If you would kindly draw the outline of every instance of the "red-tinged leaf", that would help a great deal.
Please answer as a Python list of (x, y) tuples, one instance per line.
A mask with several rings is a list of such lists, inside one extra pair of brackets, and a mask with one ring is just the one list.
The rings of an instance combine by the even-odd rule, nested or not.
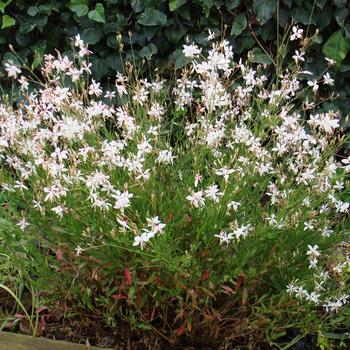
[(113, 294), (111, 297), (116, 300), (128, 299), (127, 298), (127, 296), (120, 293), (116, 293), (118, 294)]
[(99, 269), (98, 267), (97, 267), (93, 269), (92, 272), (91, 279), (94, 280), (98, 281), (99, 279), (98, 273)]
[(30, 326), (30, 324), (28, 320), (23, 318), (22, 318), (19, 323), (19, 328), (22, 333), (29, 334), (31, 333)]
[(58, 248), (55, 253), (56, 254), (56, 258), (58, 261), (62, 261), (63, 259), (63, 251), (59, 248)]
[(202, 257), (205, 257), (207, 253), (206, 251), (202, 251), (201, 254)]
[(44, 306), (42, 307), (38, 307), (37, 309), (37, 313), (40, 313), (44, 311), (48, 311), (48, 308)]
[(192, 319), (187, 319), (187, 331), (190, 332), (192, 331)]
[(165, 218), (164, 223), (167, 224), (170, 220), (171, 222), (171, 220), (174, 216), (174, 215), (172, 212)]
[(40, 328), (42, 332), (46, 329), (46, 322), (44, 317), (41, 317), (40, 324)]
[(248, 290), (247, 288), (243, 288), (242, 297), (242, 305), (246, 305), (248, 302)]
[(243, 283), (244, 283), (246, 279), (246, 275), (242, 273), (238, 276), (236, 283), (236, 289), (239, 289)]
[(178, 321), (179, 320), (183, 319), (183, 318), (185, 314), (184, 309), (182, 307), (181, 305), (181, 307), (175, 318), (174, 323)]
[(17, 319), (21, 319), (24, 318), (24, 315), (19, 313), (17, 313), (13, 316)]
[(132, 276), (129, 269), (127, 267), (125, 268), (124, 269), (124, 277), (126, 281), (127, 285), (131, 285), (132, 283)]
[(221, 287), (223, 290), (223, 292), (229, 295), (233, 294), (234, 292), (234, 290), (230, 287), (226, 285), (221, 285)]
[(187, 322), (186, 319), (176, 331), (177, 336), (181, 336), (184, 333)]
[(203, 274), (202, 272), (201, 280), (204, 281), (208, 280), (210, 275), (210, 274), (208, 270), (204, 270)]

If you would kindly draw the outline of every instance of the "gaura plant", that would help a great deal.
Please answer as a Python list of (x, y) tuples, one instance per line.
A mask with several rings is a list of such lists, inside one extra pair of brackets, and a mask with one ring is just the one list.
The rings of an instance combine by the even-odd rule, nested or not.
[[(259, 318), (260, 326), (254, 326), (257, 315), (253, 311), (263, 298), (278, 302), (295, 300), (279, 309), (302, 325), (308, 319), (309, 331), (325, 327), (332, 313), (348, 313), (349, 289), (348, 221), (349, 205), (348, 179), (350, 157), (340, 155), (343, 140), (337, 111), (324, 111), (318, 104), (318, 92), (325, 86), (332, 86), (333, 80), (329, 72), (313, 78), (303, 69), (304, 55), (308, 43), (301, 28), (293, 27), (290, 40), (301, 43), (292, 60), (273, 81), (267, 79), (264, 65), (254, 65), (250, 55), (245, 62), (236, 57), (228, 41), (214, 42), (207, 53), (191, 42), (184, 46), (183, 53), (189, 62), (175, 81), (140, 79), (132, 65), (126, 64), (125, 74), (118, 74), (113, 84), (106, 89), (89, 77), (91, 52), (78, 34), (73, 41), (76, 52), (74, 57), (46, 55), (41, 78), (35, 78), (27, 69), (7, 62), (5, 70), (18, 86), (22, 97), (15, 106), (5, 97), (0, 105), (1, 217), (7, 224), (1, 231), (1, 249), (32, 277), (31, 282), (49, 308), (63, 304), (66, 310), (92, 311), (112, 327), (126, 319), (131, 326), (146, 329), (158, 327), (158, 332), (173, 336), (198, 334), (207, 324), (216, 324), (216, 330), (205, 333), (212, 343), (223, 339), (218, 329), (229, 330), (231, 340), (243, 336), (232, 331), (237, 324), (225, 320), (237, 318), (243, 308), (252, 321), (246, 332), (252, 333), (270, 321)], [(211, 32), (207, 40), (213, 41), (215, 35)], [(326, 59), (330, 67), (334, 61)], [(278, 326), (288, 328), (290, 323)]]

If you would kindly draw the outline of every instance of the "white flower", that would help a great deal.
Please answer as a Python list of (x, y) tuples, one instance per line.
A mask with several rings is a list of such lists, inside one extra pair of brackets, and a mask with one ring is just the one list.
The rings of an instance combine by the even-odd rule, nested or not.
[(292, 41), (296, 41), (294, 40), (298, 39), (302, 38), (303, 34), (303, 29), (301, 29), (297, 26), (293, 26), (292, 31), (293, 32), (290, 36), (290, 40)]
[(21, 73), (21, 69), (20, 69), (15, 65), (14, 65), (12, 61), (10, 61), (5, 63), (5, 69), (8, 75), (8, 77), (11, 77), (16, 78), (17, 76), (17, 75)]
[(231, 208), (233, 211), (236, 211), (241, 204), (240, 202), (233, 201), (229, 201), (231, 202), (227, 203), (227, 207), (230, 211)]
[(201, 53), (201, 49), (199, 49), (197, 45), (193, 44), (191, 45), (183, 45), (183, 52), (186, 58), (187, 57), (194, 58), (194, 57), (199, 55)]
[(158, 157), (156, 161), (159, 163), (168, 164), (173, 164), (173, 159), (174, 161), (175, 156), (172, 155), (172, 151), (170, 150), (160, 150), (159, 153)]
[(331, 78), (329, 73), (327, 71), (327, 73), (323, 75), (324, 83), (326, 85), (333, 86), (334, 84), (334, 80)]
[(190, 203), (192, 206), (196, 208), (203, 207), (205, 203), (205, 198), (202, 196), (204, 195), (203, 191), (200, 191), (196, 192), (192, 192), (191, 195), (187, 196), (186, 198)]
[(312, 221), (307, 221), (309, 222), (304, 222), (304, 231), (311, 230), (315, 229), (314, 228), (314, 225)]
[(196, 188), (201, 180), (202, 180), (202, 176), (200, 174), (196, 174), (195, 177), (194, 187)]
[(149, 227), (151, 227), (151, 231), (155, 234), (159, 233), (163, 233), (163, 230), (166, 226), (166, 224), (164, 224), (160, 221), (158, 216), (151, 218), (147, 218), (146, 220)]
[(60, 206), (53, 207), (51, 210), (61, 218), (63, 218), (63, 215), (65, 210), (64, 206), (58, 205)]
[(100, 83), (98, 83), (93, 79), (92, 78), (92, 82), (89, 87), (89, 92), (88, 90), (89, 95), (94, 95), (98, 97), (102, 94), (102, 89), (100, 87)]
[(336, 61), (332, 59), (325, 57), (325, 60), (328, 62), (329, 66), (334, 66), (332, 65), (336, 64)]
[(221, 168), (216, 171), (216, 175), (223, 176), (226, 182), (227, 182), (229, 177), (233, 172), (234, 174), (234, 169), (230, 169), (226, 166), (225, 166)]
[(120, 190), (115, 190), (113, 194), (111, 194), (111, 198), (112, 196), (116, 201), (114, 205), (114, 208), (117, 209), (123, 209), (129, 207), (130, 207), (130, 200), (133, 196), (133, 194), (128, 192), (127, 190), (123, 192), (118, 191)]
[(219, 201), (220, 196), (224, 195), (222, 194), (224, 193), (220, 192), (217, 185), (211, 185), (213, 186), (209, 186), (205, 191), (205, 195), (207, 199), (208, 198), (212, 200), (216, 203), (220, 202)]
[(220, 231), (220, 233), (215, 235), (214, 236), (220, 239), (220, 240), (219, 244), (222, 245), (224, 243), (226, 243), (227, 246), (230, 242), (230, 239), (233, 237), (229, 237), (229, 235), (224, 231)]
[(297, 50), (295, 50), (295, 55), (292, 56), (292, 57), (297, 64), (300, 62), (304, 62), (305, 60), (303, 56), (306, 54), (304, 52), (300, 52)]
[(312, 90), (315, 94), (316, 93), (319, 87), (318, 83), (317, 85), (317, 80), (313, 80), (315, 81), (308, 81), (307, 83), (311, 88), (312, 86)]
[(318, 245), (313, 245), (315, 246), (308, 245), (308, 249), (310, 250), (307, 251), (307, 255), (313, 257), (318, 257), (320, 256), (319, 247)]
[(75, 248), (76, 255), (77, 257), (80, 256), (83, 250), (79, 245)]
[(138, 235), (134, 237), (134, 241), (133, 246), (138, 246), (139, 244), (142, 250), (143, 250), (144, 246), (145, 248), (146, 243), (149, 239), (149, 236), (147, 231), (145, 232), (144, 232), (140, 235)]
[(21, 230), (25, 230), (25, 228), (29, 226), (29, 224), (23, 216), (23, 218), (19, 223), (15, 224), (20, 227)]

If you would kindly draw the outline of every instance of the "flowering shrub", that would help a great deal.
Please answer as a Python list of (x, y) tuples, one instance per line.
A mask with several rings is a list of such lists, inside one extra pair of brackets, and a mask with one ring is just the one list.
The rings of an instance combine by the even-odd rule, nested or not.
[[(92, 311), (113, 327), (122, 319), (139, 328), (159, 327), (162, 334), (191, 335), (209, 323), (227, 327), (224, 314), (235, 315), (240, 307), (255, 305), (262, 297), (286, 300), (289, 292), (298, 304), (301, 322), (303, 309), (320, 315), (341, 310), (349, 301), (347, 281), (349, 269), (347, 215), (349, 211), (346, 186), (350, 160), (337, 155), (343, 141), (339, 129), (339, 116), (336, 111), (322, 111), (317, 104), (317, 92), (322, 84), (333, 85), (329, 72), (312, 81), (305, 81), (308, 72), (301, 69), (306, 46), (302, 31), (295, 27), (291, 39), (301, 41), (293, 63), (273, 82), (267, 80), (264, 66), (235, 60), (231, 46), (225, 41), (214, 43), (207, 55), (194, 44), (184, 46), (184, 53), (191, 61), (173, 85), (157, 77), (152, 82), (137, 78), (131, 65), (126, 66), (129, 75), (117, 74), (114, 86), (105, 91), (98, 82), (90, 79), (89, 51), (78, 35), (73, 41), (77, 52), (74, 58), (46, 55), (42, 72), (44, 80), (37, 81), (21, 67), (8, 64), (5, 71), (19, 84), (23, 99), (14, 107), (5, 98), (0, 106), (1, 207), (1, 251), (30, 276), (40, 302), (52, 307), (57, 303), (66, 309)], [(208, 341), (214, 342), (221, 336), (217, 332), (207, 332)]]

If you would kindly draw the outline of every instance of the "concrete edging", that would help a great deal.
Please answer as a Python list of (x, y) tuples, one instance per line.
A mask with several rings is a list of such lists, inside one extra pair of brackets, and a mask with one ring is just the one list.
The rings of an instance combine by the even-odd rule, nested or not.
[(34, 337), (26, 335), (16, 333), (4, 332), (0, 332), (0, 350), (104, 350), (101, 348), (78, 344), (71, 343), (63, 341), (53, 340), (42, 337)]

